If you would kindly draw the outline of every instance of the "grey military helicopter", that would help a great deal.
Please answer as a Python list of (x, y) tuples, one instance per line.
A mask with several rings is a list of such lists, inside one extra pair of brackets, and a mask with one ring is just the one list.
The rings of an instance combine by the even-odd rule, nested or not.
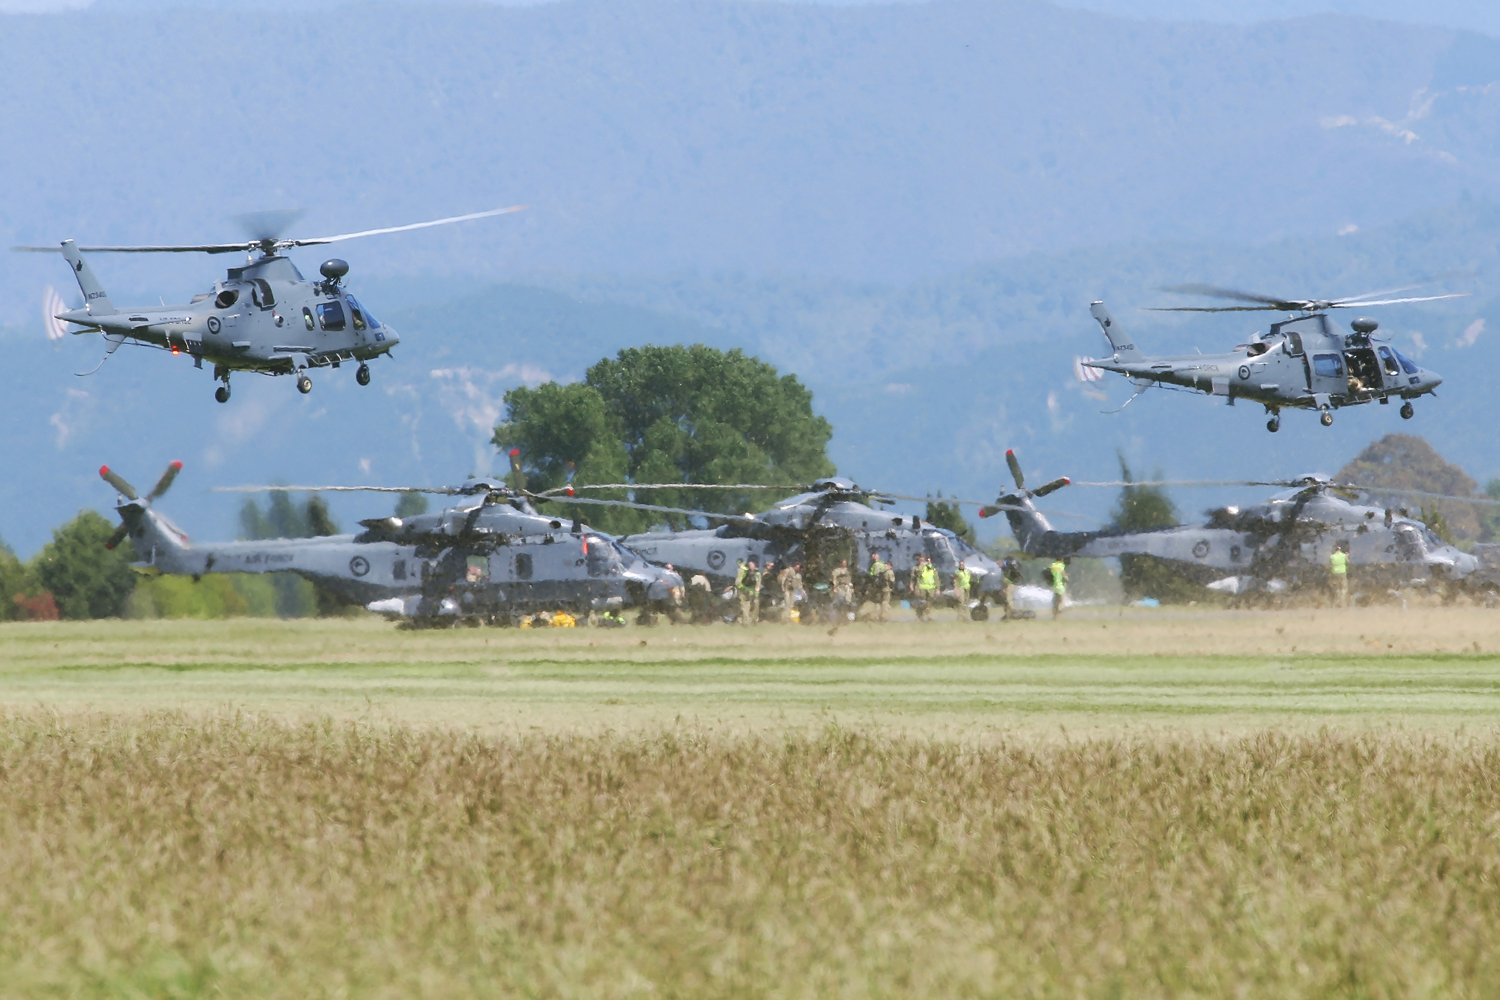
[(1148, 356), (1139, 350), (1132, 337), (1123, 331), (1102, 302), (1093, 302), (1090, 310), (1114, 352), (1109, 359), (1081, 359), (1084, 366), (1120, 374), (1130, 379), (1136, 390), (1128, 403), (1154, 384), (1161, 384), (1223, 397), (1230, 406), (1239, 398), (1262, 404), (1269, 415), (1267, 430), (1278, 432), (1282, 408), (1316, 409), (1324, 426), (1333, 424), (1335, 409), (1374, 402), (1387, 405), (1394, 396), (1403, 400), (1400, 412), (1404, 420), (1414, 417), (1413, 399), (1432, 393), (1443, 380), (1387, 345), (1372, 340), (1379, 322), (1364, 317), (1354, 320), (1347, 335), (1334, 323), (1328, 311), (1430, 301), (1459, 297), (1462, 293), (1415, 297), (1379, 298), (1390, 291), (1334, 300), (1282, 299), (1199, 284), (1188, 284), (1161, 289), (1170, 292), (1214, 297), (1248, 303), (1234, 306), (1160, 307), (1153, 311), (1222, 312), (1269, 311), (1292, 314), (1227, 353), (1211, 355)]
[[(640, 609), (647, 619), (674, 608), (674, 591), (682, 586), (681, 578), (646, 561), (611, 537), (575, 520), (571, 524), (537, 513), (528, 495), (494, 479), (474, 478), (454, 487), (411, 490), (381, 487), (319, 487), (318, 491), (422, 492), (463, 498), (445, 511), (406, 518), (386, 517), (363, 520), (360, 533), (313, 538), (192, 544), (185, 533), (152, 506), (167, 491), (183, 465), (175, 461), (145, 497), (106, 466), (99, 474), (122, 495), (116, 508), (122, 522), (107, 544), (112, 547), (129, 537), (143, 572), (178, 574), (294, 572), (344, 599), (421, 627), (510, 623), (523, 615), (562, 609), (578, 613)], [(234, 492), (274, 490), (305, 491), (307, 487), (249, 487)]]
[[(949, 591), (960, 560), (972, 575), (970, 616), (978, 621), (989, 617), (986, 602), (998, 605), (1005, 583), (1000, 565), (948, 530), (923, 522), (920, 517), (876, 509), (872, 504), (889, 505), (901, 500), (927, 503), (931, 499), (866, 490), (845, 477), (822, 478), (758, 514), (725, 515), (697, 510), (578, 498), (576, 492), (609, 489), (766, 489), (777, 490), (797, 488), (755, 485), (651, 484), (616, 484), (572, 487), (569, 502), (605, 503), (721, 521), (717, 527), (676, 531), (655, 531), (623, 536), (622, 543), (658, 565), (670, 565), (685, 574), (703, 574), (716, 591), (733, 585), (739, 561), (754, 559), (760, 565), (802, 563), (807, 582), (825, 584), (840, 560), (847, 560), (857, 586), (869, 582), (865, 569), (876, 552), (896, 570), (898, 591), (903, 589), (918, 556), (929, 556), (937, 570), (942, 590)], [(825, 588), (812, 590), (814, 605), (830, 596)]]
[[(103, 333), (107, 360), (121, 344), (130, 343), (188, 355), (200, 370), (206, 360), (213, 366), (214, 379), (223, 383), (214, 393), (220, 404), (229, 402), (231, 372), (250, 371), (272, 376), (295, 374), (297, 389), (307, 395), (314, 385), (307, 372), (315, 368), (339, 368), (344, 362), (357, 362), (355, 380), (362, 386), (371, 382), (370, 360), (389, 354), (400, 338), (341, 286), (350, 266), (336, 257), (320, 265), (321, 281), (308, 281), (281, 251), (470, 221), (520, 211), (527, 206), (514, 206), (425, 222), (323, 237), (284, 238), (277, 231), (296, 217), (291, 213), (264, 213), (240, 217), (255, 234), (247, 241), (220, 244), (135, 246), (78, 246), (70, 239), (55, 247), (21, 246), (13, 250), (31, 252), (60, 252), (70, 265), (84, 297), (83, 308), (59, 313), (55, 318), (78, 327), (73, 333)], [(84, 253), (246, 253), (244, 265), (229, 268), (225, 279), (184, 305), (116, 309), (86, 260)]]
[[(1031, 502), (1041, 491), (1028, 491), (1012, 453), (1007, 453), (1017, 485), (979, 513), (984, 518), (1004, 510), (1021, 551), (1033, 557), (1147, 558), (1167, 564), (1180, 575), (1207, 588), (1252, 600), (1323, 586), (1333, 547), (1346, 546), (1355, 582), (1368, 600), (1408, 586), (1444, 590), (1447, 597), (1462, 592), (1488, 597), (1500, 588), (1500, 582), (1481, 571), (1481, 560), (1441, 540), (1426, 524), (1410, 516), (1405, 508), (1384, 508), (1356, 503), (1360, 495), (1400, 495), (1484, 503), (1495, 501), (1333, 482), (1321, 475), (1304, 475), (1291, 480), (1189, 481), (1136, 485), (1281, 487), (1266, 502), (1246, 507), (1228, 506), (1210, 510), (1204, 524), (1137, 531), (1057, 532)], [(1055, 489), (1065, 485), (1120, 487), (1127, 483), (1072, 483), (1064, 478), (1047, 485)]]

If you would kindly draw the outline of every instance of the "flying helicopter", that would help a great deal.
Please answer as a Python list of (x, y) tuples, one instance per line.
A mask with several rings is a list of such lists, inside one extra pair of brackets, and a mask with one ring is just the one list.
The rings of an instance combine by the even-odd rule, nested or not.
[[(312, 538), (191, 544), (186, 534), (152, 506), (168, 490), (183, 466), (175, 461), (145, 496), (106, 466), (99, 473), (119, 494), (120, 526), (106, 544), (111, 548), (129, 537), (143, 572), (178, 574), (294, 572), (345, 599), (408, 622), (413, 627), (490, 624), (505, 625), (525, 614), (563, 609), (580, 613), (640, 608), (648, 622), (656, 613), (673, 610), (674, 590), (683, 586), (679, 576), (651, 564), (609, 536), (575, 520), (570, 524), (537, 513), (527, 496), (496, 480), (475, 477), (457, 486), (415, 491), (462, 498), (454, 506), (434, 514), (366, 519), (359, 533)], [(339, 491), (414, 492), (384, 487), (322, 487)], [(305, 490), (301, 487), (249, 487), (231, 491)]]
[[(1356, 502), (1362, 495), (1403, 496), (1485, 503), (1496, 501), (1333, 482), (1328, 477), (1310, 474), (1288, 480), (1184, 481), (1136, 485), (1277, 487), (1281, 490), (1262, 503), (1244, 507), (1227, 506), (1209, 510), (1205, 524), (1136, 531), (1057, 532), (1031, 501), (1043, 491), (1027, 491), (1013, 451), (1006, 454), (1017, 485), (979, 513), (984, 518), (1004, 510), (1021, 551), (1033, 557), (1148, 558), (1170, 565), (1174, 571), (1199, 585), (1251, 601), (1323, 586), (1334, 546), (1345, 545), (1360, 600), (1371, 600), (1408, 586), (1442, 590), (1447, 598), (1463, 592), (1492, 601), (1500, 587), (1500, 578), (1482, 566), (1480, 559), (1445, 542), (1403, 507), (1378, 507)], [(1131, 484), (1112, 482), (1072, 483), (1066, 479), (1047, 484), (1055, 489), (1063, 485), (1117, 487)]]
[[(356, 381), (363, 386), (372, 380), (368, 362), (390, 352), (399, 341), (396, 331), (380, 323), (342, 284), (350, 265), (335, 257), (320, 265), (321, 280), (309, 281), (281, 251), (476, 220), (520, 211), (527, 206), (515, 206), (418, 223), (321, 237), (287, 238), (278, 234), (298, 213), (259, 213), (239, 218), (253, 234), (247, 241), (217, 244), (134, 246), (78, 246), (71, 238), (56, 246), (19, 246), (12, 249), (25, 252), (60, 252), (73, 271), (85, 301), (80, 309), (58, 312), (54, 319), (76, 326), (74, 333), (103, 333), (107, 360), (123, 342), (189, 355), (199, 370), (207, 360), (219, 385), (214, 396), (221, 403), (229, 402), (231, 372), (250, 371), (273, 376), (295, 374), (298, 391), (306, 395), (314, 387), (307, 370), (357, 362)], [(116, 309), (83, 254), (88, 253), (246, 253), (245, 264), (227, 269), (226, 278), (184, 305)]]
[(1109, 359), (1080, 359), (1080, 366), (1121, 374), (1131, 381), (1136, 391), (1126, 405), (1155, 383), (1223, 397), (1230, 406), (1240, 397), (1263, 405), (1270, 418), (1265, 426), (1273, 433), (1279, 430), (1282, 408), (1317, 409), (1322, 426), (1332, 426), (1335, 409), (1377, 401), (1384, 405), (1399, 396), (1403, 420), (1415, 416), (1412, 400), (1433, 393), (1443, 378), (1415, 363), (1387, 344), (1378, 344), (1372, 337), (1379, 325), (1375, 319), (1357, 318), (1346, 335), (1328, 315), (1330, 311), (1459, 298), (1463, 293), (1381, 299), (1393, 291), (1329, 300), (1275, 298), (1202, 284), (1170, 286), (1162, 291), (1234, 300), (1248, 305), (1156, 308), (1152, 311), (1223, 312), (1270, 311), (1291, 314), (1227, 353), (1214, 355), (1146, 356), (1120, 327), (1100, 300), (1091, 304), (1090, 313), (1099, 324), (1113, 352)]

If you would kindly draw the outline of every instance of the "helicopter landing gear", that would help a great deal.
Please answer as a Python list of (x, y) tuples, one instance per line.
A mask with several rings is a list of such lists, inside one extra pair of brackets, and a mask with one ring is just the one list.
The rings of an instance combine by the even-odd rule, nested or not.
[(218, 388), (215, 392), (215, 399), (221, 404), (229, 402), (231, 394), (227, 385)]
[(216, 380), (222, 380), (223, 385), (215, 390), (215, 397), (218, 402), (222, 404), (228, 402), (231, 394), (230, 387), (230, 373), (229, 369), (223, 366), (216, 366), (214, 373)]
[(1326, 427), (1332, 425), (1334, 420), (1333, 415), (1329, 409), (1324, 408), (1320, 415), (1320, 421), (1322, 425)]
[(313, 387), (311, 379), (304, 374), (298, 377), (296, 385), (299, 392), (305, 395), (311, 392)]
[(1267, 422), (1266, 426), (1268, 431), (1274, 433), (1279, 432), (1280, 421), (1279, 414), (1275, 414)]
[(359, 385), (364, 386), (370, 385), (371, 377), (371, 373), (369, 367), (366, 363), (361, 363), (356, 372), (356, 380)]
[(1400, 416), (1404, 419), (1409, 420), (1413, 418), (1415, 412), (1413, 407), (1409, 401), (1404, 403), (1400, 410)]

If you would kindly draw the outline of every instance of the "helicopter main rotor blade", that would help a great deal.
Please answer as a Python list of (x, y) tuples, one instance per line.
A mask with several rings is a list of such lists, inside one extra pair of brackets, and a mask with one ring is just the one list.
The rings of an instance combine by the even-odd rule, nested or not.
[(734, 490), (773, 490), (785, 492), (805, 492), (809, 487), (801, 485), (727, 484), (682, 483), (617, 483), (613, 484), (589, 484), (562, 486), (543, 491), (536, 495), (553, 497), (573, 491), (617, 489), (640, 490), (665, 489)]
[(374, 492), (397, 493), (416, 493), (438, 495), (469, 495), (467, 491), (452, 487), (428, 488), (419, 487), (357, 486), (335, 486), (275, 485), (269, 486), (256, 485), (252, 486), (231, 486), (211, 487), (210, 492), (235, 493), (285, 492), (306, 492), (310, 493), (331, 492)]
[(1300, 309), (1306, 303), (1296, 300), (1289, 300), (1199, 283), (1188, 284), (1160, 287), (1158, 291), (1189, 295), (1194, 295), (1256, 303), (1263, 307), (1268, 307), (1284, 311)]
[(1063, 487), (1070, 485), (1071, 481), (1068, 477), (1060, 477), (1040, 487), (1032, 492), (1032, 497), (1043, 497)]
[(240, 214), (232, 217), (248, 238), (258, 244), (266, 241), (273, 242), (277, 240), (306, 214), (306, 209), (275, 209)]
[(1378, 306), (1409, 303), (1434, 301), (1462, 297), (1468, 297), (1469, 293), (1451, 293), (1442, 295), (1414, 297), (1408, 297), (1380, 300), (1367, 301), (1363, 300), (1357, 301), (1342, 300), (1326, 303), (1327, 308), (1333, 309), (1346, 308), (1362, 308), (1370, 306)]
[[(198, 252), (212, 254), (253, 251), (261, 245), (257, 240), (236, 243), (224, 244), (112, 246), (80, 246), (76, 248), (81, 252), (100, 253), (179, 253)], [(19, 252), (61, 252), (61, 246), (13, 246), (12, 250)]]
[(1374, 495), (1408, 496), (1483, 505), (1500, 506), (1500, 499), (1485, 497), (1466, 497), (1422, 491), (1382, 487), (1348, 483), (1330, 484), (1331, 487), (1357, 491)]
[(114, 550), (120, 542), (124, 540), (129, 531), (128, 525), (122, 522), (105, 542), (104, 547), (107, 550)]
[(278, 248), (285, 247), (319, 245), (377, 235), (410, 231), (497, 216), (521, 211), (530, 206), (524, 205), (515, 205), (509, 207), (418, 223), (315, 238), (278, 240)]
[(138, 494), (132, 485), (110, 469), (107, 465), (100, 467), (99, 475), (129, 501), (138, 500)]

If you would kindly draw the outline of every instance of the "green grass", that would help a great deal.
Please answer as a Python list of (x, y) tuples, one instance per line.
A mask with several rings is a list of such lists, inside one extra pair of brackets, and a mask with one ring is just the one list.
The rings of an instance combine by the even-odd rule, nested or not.
[(812, 628), (398, 632), (380, 621), (157, 621), (0, 625), (0, 997), (251, 996), (823, 997), (1491, 997), (1500, 984), (1500, 684), (1493, 615), (1477, 609), (1346, 613), (1092, 612), (1059, 621)]

